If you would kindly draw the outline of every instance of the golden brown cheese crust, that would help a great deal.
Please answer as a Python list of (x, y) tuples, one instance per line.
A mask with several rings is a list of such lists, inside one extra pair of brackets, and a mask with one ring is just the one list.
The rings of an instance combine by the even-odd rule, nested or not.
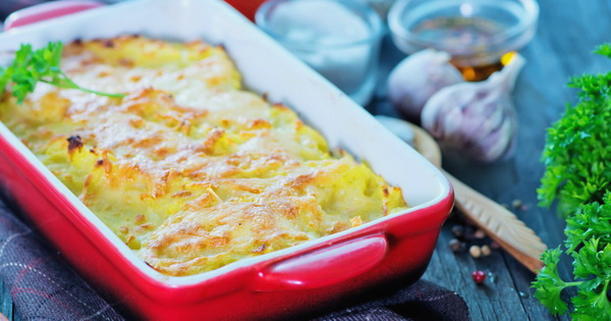
[(212, 270), (237, 260), (288, 247), (361, 224), (406, 206), (399, 189), (388, 185), (365, 165), (357, 163), (346, 153), (333, 157), (321, 135), (301, 122), (293, 111), (283, 105), (271, 105), (259, 96), (241, 89), (239, 73), (223, 49), (200, 42), (173, 43), (132, 36), (110, 39), (76, 42), (66, 47), (62, 67), (79, 85), (96, 90), (127, 93), (126, 98), (114, 99), (40, 84), (21, 106), (8, 96), (0, 102), (0, 119), (106, 224), (147, 263), (162, 273), (180, 276)]

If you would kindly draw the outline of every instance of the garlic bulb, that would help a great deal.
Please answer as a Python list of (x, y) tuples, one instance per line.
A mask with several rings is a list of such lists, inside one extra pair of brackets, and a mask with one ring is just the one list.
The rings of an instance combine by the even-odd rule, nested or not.
[(389, 97), (394, 106), (401, 112), (407, 116), (415, 119), (419, 118), (421, 110), (431, 96), (444, 87), (465, 81), (457, 69), (449, 63), (450, 57), (448, 53), (431, 49), (427, 49), (409, 56), (399, 63), (391, 73), (388, 80)]
[(475, 159), (485, 162), (491, 162), (498, 159), (510, 150), (516, 128), (516, 114), (510, 98), (510, 94), (518, 74), (525, 62), (524, 58), (516, 54), (509, 64), (500, 71), (493, 74), (484, 82), (467, 82), (447, 87), (434, 94), (426, 104), (422, 111), (421, 118), (422, 126), (426, 129), (440, 142), (443, 147), (450, 147), (466, 153)]

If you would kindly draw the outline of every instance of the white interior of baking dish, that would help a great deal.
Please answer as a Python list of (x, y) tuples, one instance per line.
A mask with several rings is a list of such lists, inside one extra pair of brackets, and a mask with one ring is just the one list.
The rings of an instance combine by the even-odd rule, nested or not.
[[(140, 0), (88, 11), (16, 29), (0, 35), (0, 52), (17, 49), (21, 43), (29, 43), (39, 47), (50, 41), (71, 41), (77, 38), (111, 37), (123, 34), (139, 34), (171, 40), (187, 40), (202, 39), (211, 43), (224, 45), (241, 72), (246, 86), (259, 93), (266, 93), (270, 101), (284, 103), (298, 112), (305, 122), (322, 132), (332, 147), (346, 149), (359, 159), (365, 161), (389, 182), (403, 189), (405, 198), (411, 207), (409, 212), (435, 204), (447, 196), (450, 190), (448, 182), (439, 171), (416, 152), (384, 128), (371, 116), (330, 83), (297, 59), (260, 31), (249, 21), (223, 2), (216, 0)], [(226, 272), (230, 270), (281, 255), (343, 235), (393, 217), (388, 216), (349, 230), (286, 249), (248, 259), (244, 259), (213, 271), (186, 277), (171, 277), (160, 274), (142, 261), (40, 162), (4, 125), (0, 123), (0, 133), (19, 150), (96, 226), (135, 265), (152, 278), (174, 285), (193, 284)]]

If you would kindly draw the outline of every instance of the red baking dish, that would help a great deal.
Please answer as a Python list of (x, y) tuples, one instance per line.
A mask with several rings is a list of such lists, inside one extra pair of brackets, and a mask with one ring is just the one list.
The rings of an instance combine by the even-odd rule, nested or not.
[(453, 190), (442, 174), (416, 152), (386, 130), (367, 113), (327, 81), (289, 54), (228, 5), (217, 0), (142, 0), (88, 10), (77, 14), (14, 29), (0, 36), (0, 52), (16, 49), (21, 43), (44, 44), (49, 41), (64, 41), (138, 33), (153, 37), (182, 40), (203, 39), (212, 43), (223, 44), (240, 69), (247, 87), (257, 92), (266, 94), (269, 100), (285, 103), (299, 113), (303, 120), (324, 134), (331, 146), (345, 149), (368, 164), (391, 183), (401, 187), (411, 208), (402, 213), (396, 213), (339, 233), (293, 247), (233, 263), (213, 271), (187, 277), (173, 277), (160, 274), (142, 261), (61, 183), (4, 125), (0, 123), (0, 180), (38, 228), (88, 280), (106, 293), (118, 298), (132, 311), (148, 320), (266, 320), (311, 310), (397, 278), (412, 282), (421, 276), (431, 256), (441, 227), (453, 205)]

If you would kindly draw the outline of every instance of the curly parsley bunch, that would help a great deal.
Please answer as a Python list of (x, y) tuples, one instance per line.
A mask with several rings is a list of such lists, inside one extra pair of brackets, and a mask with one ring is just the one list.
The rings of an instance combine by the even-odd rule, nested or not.
[[(576, 321), (611, 320), (611, 118), (611, 71), (603, 74), (589, 75), (573, 78), (569, 85), (580, 90), (578, 103), (567, 111), (548, 131), (543, 157), (546, 168), (538, 193), (541, 205), (549, 206), (557, 199), (559, 212), (566, 217), (567, 225), (565, 230), (566, 240), (563, 249), (559, 248), (549, 250), (542, 255), (545, 266), (539, 273), (533, 285), (537, 299), (555, 314), (562, 314), (569, 311), (569, 306), (560, 293), (566, 288), (576, 287), (574, 294), (570, 299), (572, 319)], [(563, 253), (571, 257), (573, 268), (573, 281), (565, 281), (558, 276), (557, 266)], [(607, 44), (599, 47), (596, 52), (611, 58), (611, 45)]]

